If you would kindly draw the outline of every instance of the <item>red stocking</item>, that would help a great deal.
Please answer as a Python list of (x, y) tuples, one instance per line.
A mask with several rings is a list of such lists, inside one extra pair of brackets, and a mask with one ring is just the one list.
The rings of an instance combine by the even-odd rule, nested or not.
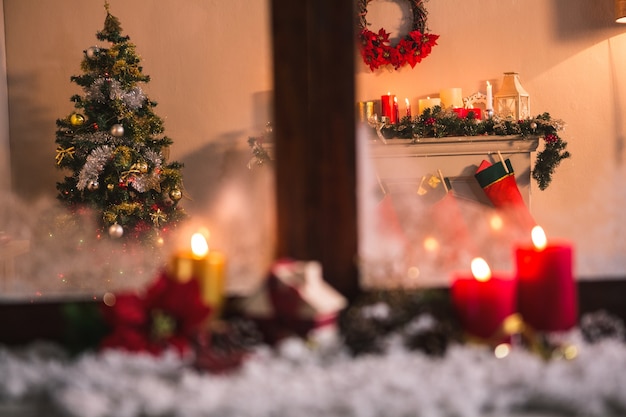
[(518, 187), (516, 181), (513, 168), (509, 159), (505, 160), (506, 166), (501, 162), (492, 164), (484, 159), (476, 171), (475, 177), (495, 208), (507, 210), (511, 214), (522, 227), (530, 229), (536, 225), (536, 223), (529, 211), (521, 195)]

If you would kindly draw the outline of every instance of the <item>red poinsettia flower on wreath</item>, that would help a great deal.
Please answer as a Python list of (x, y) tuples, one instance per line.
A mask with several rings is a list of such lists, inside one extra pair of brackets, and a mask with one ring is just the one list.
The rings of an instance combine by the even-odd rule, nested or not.
[(389, 34), (384, 29), (380, 29), (378, 35), (367, 29), (363, 29), (360, 34), (361, 46), (360, 50), (362, 58), (372, 71), (389, 64), (398, 69), (408, 63), (413, 68), (431, 53), (433, 46), (437, 45), (437, 40), (440, 35), (428, 34), (423, 34), (419, 31), (413, 31), (399, 41), (395, 47), (390, 45)]
[(119, 348), (134, 352), (147, 352), (158, 354), (169, 348), (173, 348), (183, 355), (191, 349), (191, 343), (193, 339), (201, 329), (211, 310), (201, 299), (198, 281), (193, 279), (183, 283), (171, 279), (163, 272), (146, 290), (144, 294), (130, 293), (123, 293), (116, 295), (115, 302), (103, 307), (103, 317), (111, 328), (111, 333), (101, 341), (101, 348)]
[(413, 16), (412, 30), (393, 47), (389, 38), (390, 34), (382, 28), (376, 33), (371, 31), (367, 28), (368, 24), (366, 20), (367, 4), (372, 0), (359, 0), (358, 6), (359, 12), (359, 31), (360, 50), (362, 58), (372, 71), (390, 64), (396, 70), (408, 63), (412, 68), (431, 53), (432, 49), (437, 43), (438, 35), (427, 33), (426, 28), (426, 11), (422, 0), (409, 0)]

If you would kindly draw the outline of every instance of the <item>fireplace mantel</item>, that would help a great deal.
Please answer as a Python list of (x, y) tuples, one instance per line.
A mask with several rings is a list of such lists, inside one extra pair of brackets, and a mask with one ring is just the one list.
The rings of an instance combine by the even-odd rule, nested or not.
[(531, 155), (538, 147), (538, 137), (502, 136), (468, 136), (464, 137), (423, 138), (415, 142), (405, 139), (390, 139), (383, 142), (379, 139), (370, 141), (370, 153), (379, 179), (390, 193), (415, 192), (423, 175), (436, 174), (439, 170), (450, 180), (453, 190), (458, 197), (465, 198), (486, 204), (490, 204), (474, 177), (475, 171), (483, 159), (492, 162), (499, 161), (500, 156), (510, 159), (520, 191), (526, 203), (530, 208), (530, 187)]

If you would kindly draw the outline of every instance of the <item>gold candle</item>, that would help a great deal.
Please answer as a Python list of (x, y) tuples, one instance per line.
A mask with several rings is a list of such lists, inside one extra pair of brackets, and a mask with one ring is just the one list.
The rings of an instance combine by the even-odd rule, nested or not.
[(171, 264), (171, 276), (175, 279), (181, 282), (186, 282), (193, 278), (198, 280), (202, 299), (205, 303), (213, 309), (212, 317), (219, 317), (223, 306), (225, 282), (225, 274), (226, 258), (220, 251), (210, 250), (206, 239), (202, 233), (195, 233), (191, 239), (191, 251), (183, 251), (178, 253), (173, 256)]

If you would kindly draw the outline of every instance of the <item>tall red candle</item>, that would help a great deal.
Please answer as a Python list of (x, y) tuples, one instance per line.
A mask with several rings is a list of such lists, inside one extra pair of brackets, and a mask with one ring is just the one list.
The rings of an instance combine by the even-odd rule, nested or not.
[[(516, 260), (518, 287), (518, 310), (525, 322), (537, 331), (565, 331), (576, 325), (578, 316), (578, 304), (576, 283), (573, 274), (573, 248), (568, 242), (547, 242), (543, 230), (539, 227), (540, 237), (543, 233), (542, 242), (534, 238), (535, 244), (516, 248), (515, 254)], [(534, 228), (533, 233), (539, 230)]]
[[(464, 331), (470, 335), (485, 339), (489, 339), (495, 336), (505, 320), (516, 312), (516, 283), (512, 276), (501, 273), (493, 273), (489, 271), (487, 276), (480, 280), (476, 278), (476, 273), (457, 273), (451, 286), (451, 296), (452, 302)], [(502, 339), (505, 340), (505, 334)]]
[(393, 100), (396, 96), (390, 94), (392, 93), (387, 93), (386, 95), (382, 96), (380, 96), (380, 112), (383, 114), (380, 116), (387, 117), (390, 122), (392, 117), (393, 111)]

